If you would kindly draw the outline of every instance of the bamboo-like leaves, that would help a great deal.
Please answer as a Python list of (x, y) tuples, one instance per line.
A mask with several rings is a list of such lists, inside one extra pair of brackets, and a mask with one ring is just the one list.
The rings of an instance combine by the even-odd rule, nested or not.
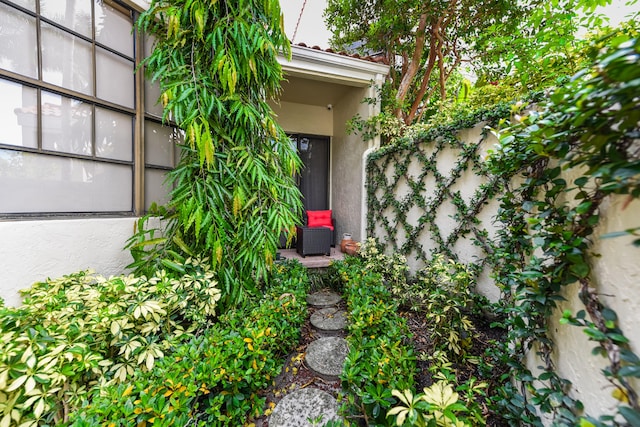
[[(173, 188), (167, 212), (168, 225), (164, 250), (168, 252), (209, 256), (216, 270), (228, 304), (242, 300), (245, 289), (255, 289), (258, 282), (267, 278), (282, 230), (291, 230), (301, 214), (300, 195), (293, 178), (301, 163), (284, 132), (277, 124), (267, 100), (274, 98), (280, 90), (282, 71), (277, 59), (278, 51), (289, 56), (290, 46), (282, 25), (278, 0), (245, 0), (228, 8), (224, 2), (197, 0), (153, 0), (148, 10), (141, 15), (137, 26), (155, 38), (154, 52), (145, 62), (149, 76), (160, 82), (165, 119), (172, 117), (185, 132), (185, 145), (180, 163), (169, 175)], [(176, 259), (172, 253), (168, 261)]]

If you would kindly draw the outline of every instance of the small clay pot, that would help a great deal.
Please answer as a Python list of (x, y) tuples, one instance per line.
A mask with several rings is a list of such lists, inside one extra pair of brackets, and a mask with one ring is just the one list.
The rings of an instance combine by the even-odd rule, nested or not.
[(360, 243), (358, 242), (352, 241), (346, 243), (344, 253), (345, 253), (352, 256), (357, 254), (357, 251), (358, 253), (360, 247)]
[(340, 243), (340, 248), (342, 253), (345, 253), (346, 249), (346, 245), (353, 242), (352, 238), (350, 233), (345, 233), (344, 232), (342, 241)]

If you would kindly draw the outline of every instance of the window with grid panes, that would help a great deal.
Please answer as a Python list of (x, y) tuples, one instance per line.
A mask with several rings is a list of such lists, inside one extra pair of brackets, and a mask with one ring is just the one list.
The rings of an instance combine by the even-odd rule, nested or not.
[[(158, 89), (147, 82), (141, 92), (146, 102), (136, 102), (136, 50), (143, 48), (136, 45), (136, 36), (132, 29), (136, 13), (122, 4), (105, 0), (0, 0), (0, 148), (0, 215), (6, 217), (48, 214), (137, 214), (135, 199), (143, 200), (138, 204), (146, 208), (154, 201), (162, 203), (167, 200), (167, 190), (163, 184), (164, 176), (175, 164), (175, 141), (181, 136), (174, 128), (162, 124), (157, 104)], [(144, 164), (135, 164), (136, 154), (144, 146)], [(143, 131), (135, 132), (136, 117), (144, 118)], [(135, 174), (143, 175), (145, 184), (136, 186)]]

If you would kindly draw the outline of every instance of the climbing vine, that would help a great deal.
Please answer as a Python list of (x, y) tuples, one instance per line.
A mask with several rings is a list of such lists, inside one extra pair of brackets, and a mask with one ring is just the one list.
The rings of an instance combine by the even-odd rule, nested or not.
[[(562, 87), (545, 96), (548, 102), (538, 102), (537, 107), (524, 110), (516, 104), (478, 113), (451, 126), (438, 128), (380, 151), (369, 159), (369, 205), (368, 232), (389, 244), (389, 249), (425, 260), (439, 252), (455, 259), (456, 241), (470, 233), (484, 254), (478, 263), (489, 267), (503, 295), (500, 306), (509, 332), (508, 341), (492, 355), (510, 366), (517, 383), (505, 379), (501, 397), (494, 402), (513, 424), (542, 425), (541, 413), (550, 414), (555, 425), (609, 426), (625, 424), (640, 425), (640, 410), (637, 391), (631, 378), (640, 376), (640, 359), (631, 349), (613, 309), (600, 298), (591, 272), (590, 253), (594, 230), (600, 221), (602, 203), (613, 195), (626, 198), (625, 206), (640, 195), (640, 110), (637, 94), (640, 88), (640, 42), (619, 35), (605, 41), (610, 47), (592, 58), (594, 65), (580, 72)], [(575, 285), (584, 308), (577, 313), (564, 312), (561, 323), (579, 326), (596, 345), (593, 354), (604, 356), (609, 364), (602, 374), (614, 387), (613, 396), (620, 401), (614, 413), (596, 419), (585, 414), (582, 404), (570, 397), (571, 382), (557, 374), (553, 353), (555, 347), (549, 324), (557, 309), (557, 302), (566, 296), (568, 285)], [(501, 141), (485, 162), (478, 161), (477, 149), (458, 141), (454, 131), (473, 126), (480, 121), (493, 126)], [(425, 156), (423, 147), (430, 140), (439, 152), (447, 145), (458, 150), (460, 156), (448, 178), (440, 175), (435, 164), (437, 155)], [(469, 202), (465, 202), (451, 187), (469, 165), (485, 180)], [(496, 222), (501, 225), (493, 239), (478, 225), (477, 214), (484, 204), (493, 197), (500, 201)], [(446, 200), (455, 207), (455, 226), (448, 236), (436, 226), (436, 211)], [(424, 229), (431, 229), (435, 248), (427, 255), (419, 238)], [(395, 193), (399, 181), (408, 182), (412, 191), (400, 201), (386, 193)], [(412, 157), (417, 157), (423, 167), (423, 175), (416, 177), (406, 173)], [(424, 177), (428, 175), (434, 176), (436, 189), (428, 199), (424, 195)], [(543, 364), (535, 373), (526, 366), (530, 354), (535, 354)], [(422, 213), (417, 225), (407, 222), (407, 213), (418, 206)], [(568, 180), (565, 169), (582, 172), (577, 178)], [(638, 227), (619, 233), (637, 235)], [(388, 218), (391, 214), (397, 221), (397, 227)], [(407, 236), (398, 236), (403, 228)]]
[[(367, 164), (367, 190), (368, 202), (367, 233), (385, 242), (394, 251), (406, 256), (412, 256), (426, 264), (435, 255), (441, 253), (454, 260), (458, 258), (453, 248), (458, 240), (471, 233), (476, 237), (482, 250), (487, 254), (491, 249), (485, 242), (486, 232), (478, 222), (477, 216), (486, 202), (496, 196), (500, 189), (499, 180), (487, 171), (479, 154), (479, 148), (489, 135), (489, 126), (495, 126), (517, 108), (513, 103), (504, 103), (490, 109), (482, 109), (464, 116), (453, 122), (398, 139), (395, 144), (386, 146), (371, 155)], [(459, 191), (453, 188), (462, 181), (462, 174), (469, 169), (483, 178), (483, 184), (478, 187), (470, 199), (465, 201)], [(450, 202), (455, 210), (453, 218), (457, 222), (453, 230), (442, 230), (437, 224), (438, 211), (445, 201)], [(459, 137), (458, 131), (476, 126), (479, 122), (486, 125), (477, 141), (467, 143)], [(458, 154), (453, 168), (445, 173), (440, 170), (438, 166), (441, 157), (446, 150), (452, 150)], [(396, 196), (397, 188), (405, 182), (410, 192), (400, 200)], [(426, 234), (436, 245), (430, 250), (425, 250), (421, 244)], [(422, 167), (418, 174), (411, 175), (408, 170), (414, 161)], [(424, 197), (427, 190), (427, 179), (434, 183), (430, 197)], [(420, 214), (418, 219), (409, 220), (409, 212), (417, 209)], [(531, 99), (536, 100), (541, 94), (532, 94)], [(478, 271), (482, 268), (480, 264), (475, 266)]]
[[(553, 342), (549, 335), (547, 322), (567, 285), (579, 283), (578, 295), (585, 308), (576, 314), (564, 312), (563, 323), (582, 327), (589, 338), (598, 344), (594, 352), (606, 358), (609, 366), (602, 372), (615, 388), (613, 395), (622, 401), (617, 410), (622, 419), (635, 426), (640, 419), (638, 395), (628, 378), (640, 376), (640, 360), (631, 350), (618, 322), (617, 314), (599, 298), (589, 262), (592, 234), (600, 219), (600, 208), (606, 197), (614, 194), (626, 196), (628, 203), (640, 196), (640, 162), (638, 142), (640, 117), (637, 94), (640, 84), (640, 44), (637, 39), (623, 42), (623, 37), (612, 41), (613, 47), (598, 57), (594, 66), (579, 73), (566, 85), (555, 91), (540, 112), (531, 112), (517, 125), (501, 132), (501, 143), (488, 164), (494, 174), (524, 171), (527, 177), (523, 184), (504, 195), (499, 220), (508, 226), (495, 246), (494, 261), (497, 281), (510, 293), (509, 320), (512, 359), (523, 361), (526, 351), (536, 345), (538, 354), (544, 363), (544, 371), (536, 378), (521, 364), (522, 379), (531, 395), (531, 401), (547, 412), (553, 412), (557, 423), (574, 424), (582, 409), (580, 404), (569, 399), (566, 393), (569, 383), (556, 375), (551, 356)], [(618, 425), (620, 418), (605, 416), (597, 420), (589, 417), (580, 418), (582, 425)], [(562, 170), (582, 168), (585, 172), (570, 183), (563, 177)], [(539, 380), (545, 387), (533, 387), (534, 380)]]

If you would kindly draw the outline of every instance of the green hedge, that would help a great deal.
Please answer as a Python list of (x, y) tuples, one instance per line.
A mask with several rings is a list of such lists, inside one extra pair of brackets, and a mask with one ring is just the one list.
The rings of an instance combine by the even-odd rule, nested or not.
[(350, 349), (341, 377), (348, 418), (364, 418), (369, 426), (389, 426), (394, 421), (386, 418), (387, 411), (398, 401), (390, 394), (393, 389), (405, 390), (413, 387), (416, 368), (413, 349), (407, 340), (410, 335), (405, 320), (398, 315), (396, 303), (383, 282), (381, 276), (366, 269), (361, 259), (348, 257), (346, 261), (334, 263), (332, 268), (339, 276), (344, 287), (343, 291), (348, 307), (349, 334), (347, 338)]
[(284, 356), (299, 342), (300, 326), (306, 318), (306, 296), (308, 285), (307, 271), (298, 264), (276, 267), (274, 284), (259, 301), (252, 302), (244, 308), (220, 316), (216, 324), (181, 345), (170, 355), (160, 360), (152, 370), (147, 372), (139, 371), (131, 383), (111, 386), (96, 391), (96, 396), (72, 417), (72, 426), (108, 425), (113, 426), (168, 426), (173, 425), (240, 426), (253, 416), (259, 416), (264, 408), (265, 399), (256, 393), (267, 387), (282, 368)]

